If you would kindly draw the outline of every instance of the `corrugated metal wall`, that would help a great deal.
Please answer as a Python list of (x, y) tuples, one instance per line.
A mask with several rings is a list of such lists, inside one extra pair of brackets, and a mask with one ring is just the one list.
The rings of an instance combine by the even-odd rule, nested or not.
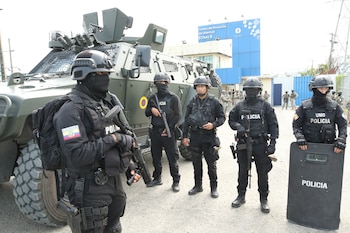
[(291, 76), (281, 76), (279, 77), (275, 77), (273, 80), (273, 88), (274, 88), (272, 92), (273, 92), (272, 97), (273, 95), (273, 99), (272, 101), (273, 105), (280, 106), (283, 101), (282, 100), (282, 96), (287, 90), (290, 94), (292, 89), (293, 91), (293, 77)]
[[(278, 88), (276, 87), (280, 86), (275, 84), (281, 84), (282, 88), (281, 86), (282, 91), (278, 90), (278, 92), (281, 92), (280, 96), (278, 96), (274, 94), (273, 96), (274, 100), (272, 102), (278, 104), (276, 105), (280, 105), (281, 101), (276, 98), (278, 98), (282, 99), (282, 95), (287, 91), (290, 94), (293, 89), (298, 95), (297, 99), (296, 100), (296, 104), (297, 106), (301, 104), (302, 100), (308, 99), (312, 96), (312, 92), (309, 91), (309, 87), (308, 87), (310, 80), (314, 77), (312, 76), (294, 76), (296, 77), (290, 76), (282, 76), (280, 77), (275, 77), (273, 80), (274, 88)], [(273, 92), (277, 91), (277, 90), (273, 90)]]
[(298, 95), (297, 99), (296, 100), (296, 104), (297, 106), (301, 104), (302, 101), (311, 97), (313, 93), (309, 89), (309, 83), (313, 76), (297, 76), (299, 77), (294, 77), (294, 90)]

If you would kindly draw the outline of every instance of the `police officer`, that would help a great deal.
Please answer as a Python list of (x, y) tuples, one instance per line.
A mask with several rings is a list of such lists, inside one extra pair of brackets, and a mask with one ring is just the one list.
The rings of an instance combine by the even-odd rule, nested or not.
[[(77, 80), (76, 86), (72, 89), (71, 94), (81, 101), (81, 105), (71, 101), (66, 102), (56, 114), (54, 118), (54, 123), (66, 163), (68, 173), (66, 189), (71, 204), (79, 208), (82, 216), (81, 232), (98, 233), (121, 232), (120, 218), (124, 213), (126, 202), (126, 195), (123, 189), (120, 173), (126, 172), (130, 175), (134, 172), (130, 164), (129, 150), (133, 147), (133, 137), (118, 132), (119, 127), (105, 117), (106, 113), (114, 106), (108, 100), (109, 74), (113, 72), (111, 59), (104, 53), (94, 50), (86, 50), (78, 54), (73, 61), (71, 72), (73, 80)], [(138, 180), (140, 176), (135, 174), (134, 181)], [(124, 159), (121, 154), (126, 155)]]
[(202, 164), (202, 156), (204, 155), (208, 168), (208, 173), (210, 181), (211, 193), (211, 197), (216, 198), (219, 196), (217, 189), (217, 169), (216, 162), (219, 158), (217, 149), (220, 145), (217, 137), (216, 136), (216, 128), (222, 125), (226, 118), (223, 108), (218, 99), (207, 92), (211, 86), (210, 80), (203, 76), (199, 76), (194, 82), (194, 87), (197, 93), (197, 95), (191, 100), (187, 106), (184, 125), (183, 126), (183, 144), (189, 147), (191, 153), (194, 170), (194, 177), (195, 185), (188, 193), (189, 195), (193, 195), (203, 191), (202, 184), (203, 171)]
[[(162, 185), (162, 181), (161, 177), (162, 171), (162, 164), (161, 160), (163, 147), (165, 151), (168, 159), (170, 169), (170, 173), (173, 179), (172, 190), (177, 193), (180, 190), (179, 185), (180, 178), (178, 162), (179, 154), (177, 146), (177, 141), (175, 135), (175, 128), (179, 121), (182, 115), (181, 103), (177, 95), (168, 90), (168, 85), (170, 81), (168, 74), (161, 72), (154, 75), (154, 83), (157, 88), (157, 93), (150, 96), (148, 104), (145, 111), (145, 115), (151, 118), (151, 123), (152, 127), (151, 134), (151, 149), (154, 169), (153, 176), (153, 180), (147, 184), (147, 187), (153, 187), (157, 185)], [(164, 121), (161, 114), (165, 114), (166, 120)], [(171, 132), (167, 132), (166, 123), (170, 131)]]
[[(309, 82), (309, 90), (314, 92), (312, 98), (304, 101), (302, 103), (296, 110), (293, 120), (293, 131), (300, 149), (303, 150), (307, 150), (307, 142), (334, 144), (334, 152), (338, 153), (345, 149), (346, 145), (347, 129), (347, 122), (342, 109), (335, 100), (327, 98), (327, 95), (332, 88), (333, 90), (333, 82), (329, 76), (318, 76)], [(338, 138), (336, 133), (338, 129)]]
[(264, 213), (269, 213), (270, 211), (267, 198), (269, 193), (268, 173), (272, 168), (271, 159), (267, 156), (274, 153), (276, 141), (279, 135), (278, 123), (274, 110), (268, 102), (263, 100), (260, 96), (262, 88), (262, 83), (257, 77), (250, 77), (243, 83), (243, 89), (246, 94), (245, 100), (237, 104), (231, 111), (229, 115), (229, 124), (232, 129), (237, 131), (237, 158), (239, 167), (238, 178), (238, 184), (237, 188), (238, 192), (238, 196), (232, 203), (232, 208), (237, 208), (245, 203), (245, 196), (248, 183), (248, 165), (247, 148), (244, 148), (244, 143), (245, 145), (250, 138), (252, 141), (252, 154), (256, 167), (258, 178), (258, 191), (260, 195), (261, 211)]

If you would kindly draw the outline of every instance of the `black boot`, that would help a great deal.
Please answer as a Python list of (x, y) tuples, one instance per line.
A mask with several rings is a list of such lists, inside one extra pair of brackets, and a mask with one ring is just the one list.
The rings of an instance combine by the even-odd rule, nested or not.
[(211, 190), (211, 197), (214, 198), (218, 198), (219, 196), (218, 192), (216, 187), (212, 187)]
[(269, 204), (268, 206), (268, 201), (266, 200), (262, 200), (260, 201), (261, 205), (261, 212), (265, 213), (269, 213), (270, 211)]
[(172, 188), (173, 192), (179, 192), (180, 190), (179, 186), (179, 182), (177, 181), (178, 182), (174, 181), (172, 185)]
[(233, 208), (237, 208), (241, 206), (241, 205), (245, 203), (245, 194), (239, 194), (237, 198), (233, 201), (231, 205)]
[(210, 183), (211, 191), (211, 197), (214, 198), (218, 198), (219, 196), (219, 194), (217, 190), (217, 183), (216, 181), (214, 182), (211, 181)]
[(163, 184), (161, 178), (162, 177), (157, 177), (159, 178), (155, 178), (145, 186), (149, 187), (153, 187), (157, 185), (162, 185)]
[(189, 189), (188, 195), (194, 195), (198, 193), (203, 191), (203, 190), (202, 186), (194, 186), (190, 191)]

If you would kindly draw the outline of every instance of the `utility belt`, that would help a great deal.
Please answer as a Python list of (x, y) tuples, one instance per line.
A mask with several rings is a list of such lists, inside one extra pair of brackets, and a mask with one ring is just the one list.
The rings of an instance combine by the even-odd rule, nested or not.
[(162, 133), (165, 128), (165, 126), (156, 126), (152, 125), (152, 130), (159, 133)]
[(72, 172), (69, 171), (68, 174), (71, 177), (76, 179), (77, 180), (83, 178), (88, 180), (92, 180), (94, 181), (96, 185), (100, 185), (101, 186), (107, 183), (109, 179), (109, 177), (106, 173), (102, 168), (97, 168), (96, 171), (92, 172), (85, 173), (81, 174), (80, 173)]
[[(267, 141), (267, 138), (263, 136), (258, 136), (256, 137), (252, 137), (253, 144), (263, 144), (264, 142), (264, 145)], [(243, 138), (239, 138), (237, 144), (246, 144), (246, 140)]]
[(215, 134), (215, 130), (214, 129), (210, 130), (206, 130), (202, 128), (204, 127), (200, 126), (191, 126), (191, 133), (204, 134)]

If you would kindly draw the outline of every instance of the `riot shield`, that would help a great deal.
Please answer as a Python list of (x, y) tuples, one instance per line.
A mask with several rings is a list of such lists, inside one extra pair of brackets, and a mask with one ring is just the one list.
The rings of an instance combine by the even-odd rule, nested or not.
[(344, 156), (344, 151), (338, 154), (333, 152), (333, 144), (308, 143), (308, 150), (304, 151), (300, 150), (297, 143), (293, 142), (290, 147), (289, 181), (288, 188), (287, 220), (300, 225), (320, 229), (334, 230), (339, 228), (340, 217), (340, 210), (342, 185)]

